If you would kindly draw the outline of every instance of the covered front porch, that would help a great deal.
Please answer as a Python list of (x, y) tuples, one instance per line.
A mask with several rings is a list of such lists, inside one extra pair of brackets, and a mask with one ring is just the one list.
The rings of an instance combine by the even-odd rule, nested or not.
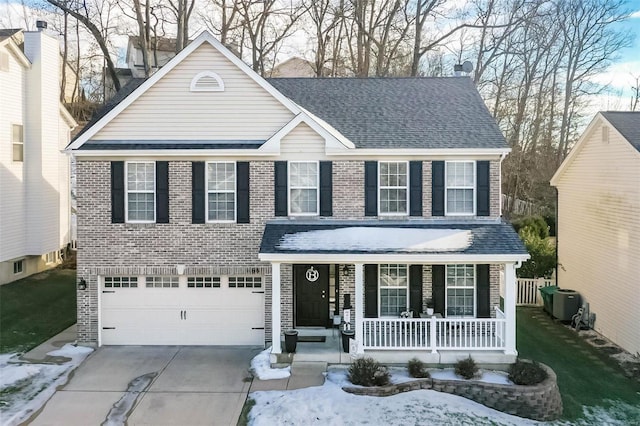
[[(517, 355), (515, 330), (516, 280), (515, 270), (528, 255), (523, 250), (516, 253), (480, 253), (468, 250), (479, 240), (469, 229), (443, 229), (441, 224), (436, 234), (438, 241), (435, 248), (426, 243), (383, 251), (373, 242), (370, 251), (343, 249), (338, 253), (323, 249), (314, 238), (329, 241), (328, 236), (340, 237), (341, 228), (332, 228), (329, 235), (317, 234), (303, 228), (292, 234), (276, 229), (278, 236), (273, 240), (268, 224), (264, 239), (279, 242), (274, 253), (261, 250), (260, 259), (271, 262), (271, 327), (273, 361), (283, 352), (280, 336), (286, 327), (297, 329), (301, 335), (324, 332), (332, 346), (303, 343), (296, 352), (296, 359), (332, 362), (349, 362), (353, 356), (369, 355), (383, 362), (405, 362), (414, 356), (428, 363), (451, 363), (471, 354), (479, 363), (512, 363)], [(331, 314), (340, 321), (327, 321), (326, 327), (339, 323), (340, 330), (320, 327), (309, 329), (298, 325), (299, 296), (310, 278), (313, 286), (322, 281), (319, 276), (332, 270), (332, 288), (336, 287), (335, 308)], [(340, 333), (341, 329), (352, 330), (353, 340), (349, 354), (342, 352)], [(305, 242), (304, 247), (294, 251), (288, 248), (286, 235), (301, 235)], [(512, 244), (512, 229), (491, 223), (494, 237), (502, 231)], [(359, 229), (360, 235), (377, 235), (379, 228)], [(504, 287), (504, 308), (500, 307), (500, 285)], [(319, 285), (322, 297), (331, 295)], [(313, 292), (304, 291), (305, 297), (313, 297)], [(422, 232), (417, 238), (429, 237), (428, 233)], [(328, 347), (334, 347), (337, 352), (327, 351)], [(486, 230), (477, 236), (487, 236)], [(461, 234), (466, 240), (460, 243)]]

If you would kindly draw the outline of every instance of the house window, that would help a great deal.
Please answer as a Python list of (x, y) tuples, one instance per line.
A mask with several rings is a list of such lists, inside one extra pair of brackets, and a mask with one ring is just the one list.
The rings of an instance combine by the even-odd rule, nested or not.
[(220, 288), (220, 277), (188, 277), (187, 284), (187, 288)]
[(379, 266), (379, 296), (380, 294), (379, 313), (379, 317), (398, 317), (400, 313), (407, 310), (408, 302), (408, 269), (407, 265), (391, 264), (383, 264)]
[(212, 162), (207, 164), (207, 217), (209, 222), (231, 222), (235, 221), (236, 211), (236, 166), (234, 162)]
[(447, 317), (475, 317), (475, 269), (474, 265), (447, 265), (446, 288), (446, 309)]
[(13, 124), (12, 127), (13, 159), (14, 162), (24, 162), (24, 130), (23, 125)]
[(288, 162), (289, 170), (289, 214), (294, 215), (317, 215), (319, 210), (319, 192), (318, 188), (319, 178), (319, 162), (307, 161), (309, 162)]
[(104, 277), (104, 288), (138, 288), (138, 277)]
[(261, 288), (262, 284), (261, 277), (251, 276), (242, 276), (238, 277), (229, 277), (229, 288)]
[(155, 276), (151, 277), (146, 277), (145, 282), (146, 280), (146, 288), (178, 288), (179, 284), (178, 277), (174, 276)]
[(127, 222), (155, 222), (155, 162), (126, 162), (126, 190)]
[(379, 162), (379, 215), (406, 215), (408, 204), (408, 162)]
[(471, 161), (463, 162), (455, 162), (451, 161), (445, 163), (446, 173), (445, 172), (446, 180), (445, 202), (447, 215), (475, 215), (475, 162)]
[(19, 274), (23, 273), (24, 269), (24, 260), (23, 259), (13, 262), (13, 273), (15, 274)]
[(56, 262), (57, 258), (57, 251), (53, 251), (45, 254), (45, 263), (47, 264), (51, 264)]

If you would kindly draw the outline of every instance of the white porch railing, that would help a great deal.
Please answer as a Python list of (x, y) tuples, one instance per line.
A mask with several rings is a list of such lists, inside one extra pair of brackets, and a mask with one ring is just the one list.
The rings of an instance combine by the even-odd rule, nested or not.
[(417, 319), (389, 318), (363, 319), (363, 348), (371, 350), (430, 350), (434, 352), (438, 350), (505, 350), (506, 320), (504, 314), (496, 307), (496, 318), (467, 318), (463, 319), (441, 318), (421, 318)]
[(542, 301), (538, 288), (556, 284), (554, 279), (537, 278), (538, 279), (530, 278), (517, 278), (517, 296), (516, 303), (518, 306), (525, 305), (542, 305)]

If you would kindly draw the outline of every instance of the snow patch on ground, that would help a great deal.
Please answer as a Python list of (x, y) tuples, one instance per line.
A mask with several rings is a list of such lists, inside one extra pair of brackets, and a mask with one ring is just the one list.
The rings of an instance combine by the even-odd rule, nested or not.
[(500, 412), (461, 397), (429, 390), (421, 390), (403, 393), (388, 397), (359, 396), (343, 392), (342, 386), (351, 385), (346, 376), (346, 369), (329, 369), (325, 385), (291, 391), (278, 391), (254, 392), (249, 395), (256, 403), (249, 415), (250, 424), (258, 426), (265, 425), (331, 424), (336, 425), (382, 424), (387, 425), (416, 425), (420, 424), (441, 425), (535, 425), (540, 423)]
[(291, 367), (271, 369), (270, 360), (271, 346), (254, 357), (251, 362), (251, 370), (255, 377), (256, 377), (260, 380), (267, 380), (288, 378), (291, 374)]
[(381, 251), (436, 252), (462, 251), (471, 245), (472, 235), (469, 230), (449, 229), (384, 228), (376, 227), (347, 227), (338, 229), (309, 231), (284, 235), (278, 245), (279, 249), (289, 250), (350, 251), (360, 251), (364, 252)]
[(16, 354), (6, 354), (0, 355), (0, 389), (3, 393), (0, 397), (0, 417), (4, 426), (10, 426), (19, 424), (29, 418), (32, 414), (43, 406), (55, 392), (57, 387), (66, 383), (69, 375), (88, 355), (93, 349), (67, 344), (60, 349), (48, 353), (48, 355), (71, 358), (63, 364), (35, 364), (21, 362)]
[[(508, 378), (508, 373), (499, 371), (481, 371), (481, 376), (472, 380), (477, 381), (497, 384), (514, 385)], [(467, 380), (456, 375), (454, 369), (444, 369), (440, 370), (430, 370), (431, 377), (435, 379), (446, 380)]]

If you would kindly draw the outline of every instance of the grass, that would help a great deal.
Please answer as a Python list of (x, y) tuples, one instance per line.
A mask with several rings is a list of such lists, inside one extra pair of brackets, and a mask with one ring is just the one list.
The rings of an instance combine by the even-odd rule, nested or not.
[(248, 425), (249, 419), (249, 414), (251, 410), (255, 405), (257, 403), (253, 399), (249, 397), (245, 402), (237, 423), (237, 426), (244, 426)]
[(63, 330), (67, 328), (76, 322), (76, 291), (75, 287), (76, 271), (67, 269), (54, 269), (22, 279), (18, 281), (0, 286), (0, 353), (25, 352), (29, 350)]
[[(517, 308), (517, 349), (521, 357), (539, 361), (551, 367), (556, 373), (564, 407), (563, 420), (576, 420), (584, 417), (583, 406), (609, 408), (614, 404), (623, 403), (636, 407), (640, 399), (640, 383), (624, 376), (617, 362), (586, 342), (575, 332), (554, 321), (540, 308)], [(635, 420), (639, 413), (635, 412), (631, 414)]]

